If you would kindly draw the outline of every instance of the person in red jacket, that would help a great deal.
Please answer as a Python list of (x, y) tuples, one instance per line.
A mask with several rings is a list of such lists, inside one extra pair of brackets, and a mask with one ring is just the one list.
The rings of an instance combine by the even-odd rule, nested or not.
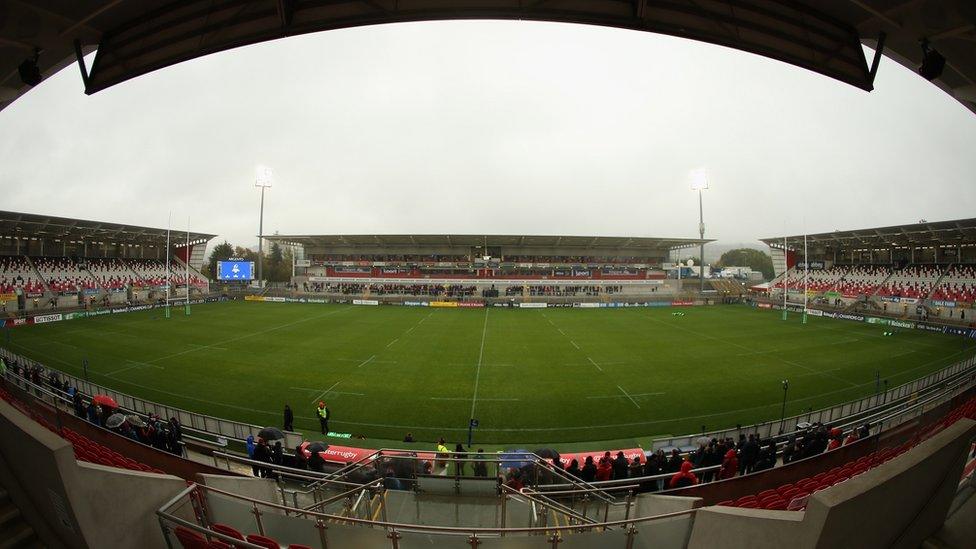
[(833, 428), (830, 432), (830, 441), (827, 448), (827, 452), (833, 450), (841, 446), (842, 439), (843, 433), (840, 428)]
[(598, 463), (596, 474), (596, 481), (604, 481), (611, 480), (613, 470), (612, 465), (612, 461), (609, 456), (609, 451), (607, 455), (601, 458)]
[(738, 470), (738, 461), (736, 451), (730, 448), (725, 455), (717, 478), (720, 480), (731, 478), (735, 476)]
[(670, 489), (696, 485), (698, 483), (698, 479), (695, 474), (690, 471), (693, 469), (693, 462), (685, 460), (681, 463), (680, 470), (672, 476), (668, 484), (668, 488)]

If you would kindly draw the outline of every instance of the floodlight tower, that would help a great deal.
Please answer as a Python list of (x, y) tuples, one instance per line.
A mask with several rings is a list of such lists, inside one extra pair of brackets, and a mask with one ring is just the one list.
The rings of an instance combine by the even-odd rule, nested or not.
[(703, 220), (703, 207), (702, 190), (708, 189), (707, 175), (704, 169), (697, 169), (692, 172), (691, 177), (691, 190), (698, 190), (699, 198), (699, 223), (700, 245), (700, 263), (699, 267), (700, 273), (700, 291), (704, 291), (704, 234), (705, 228)]
[(259, 222), (258, 283), (260, 288), (264, 288), (263, 273), (263, 216), (264, 194), (266, 189), (272, 187), (273, 177), (273, 170), (267, 166), (259, 165), (256, 170), (255, 186), (261, 189), (260, 213)]

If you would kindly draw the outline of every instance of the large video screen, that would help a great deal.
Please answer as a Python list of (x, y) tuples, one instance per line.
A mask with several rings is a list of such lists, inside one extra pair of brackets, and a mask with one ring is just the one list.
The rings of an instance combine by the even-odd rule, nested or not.
[(218, 261), (217, 268), (218, 276), (218, 280), (231, 281), (248, 281), (253, 280), (254, 262), (250, 261)]

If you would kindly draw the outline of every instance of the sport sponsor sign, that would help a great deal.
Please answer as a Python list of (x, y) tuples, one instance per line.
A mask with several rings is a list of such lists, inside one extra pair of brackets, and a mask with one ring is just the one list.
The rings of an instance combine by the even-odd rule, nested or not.
[(7, 327), (13, 327), (26, 325), (28, 324), (28, 320), (24, 318), (13, 318), (11, 319), (6, 319), (4, 325)]
[(671, 302), (671, 306), (692, 306), (694, 305), (694, 301), (690, 300), (676, 300)]
[(519, 308), (547, 308), (548, 304), (544, 302), (538, 302), (526, 303), (522, 302), (524, 303), (519, 303)]
[(913, 329), (916, 327), (916, 323), (911, 322), (896, 320), (890, 320), (888, 324), (895, 327)]
[(299, 259), (295, 260), (295, 266), (298, 267), (310, 267), (311, 265), (311, 261), (307, 259)]
[(404, 301), (403, 304), (405, 306), (410, 306), (417, 307), (428, 306), (428, 302), (412, 301)]
[(446, 308), (454, 308), (458, 307), (458, 302), (442, 301), (429, 301), (429, 307)]
[(322, 459), (328, 462), (343, 464), (350, 462), (357, 462), (367, 457), (376, 453), (376, 450), (371, 450), (330, 444), (326, 450), (319, 452)]
[(245, 301), (265, 301), (265, 297), (263, 296), (257, 296), (247, 295), (245, 296), (244, 297)]
[(766, 309), (770, 309), (773, 307), (772, 304), (768, 303), (757, 303), (757, 307), (759, 308)]
[(266, 297), (265, 296), (264, 301), (269, 302), (275, 302), (282, 303), (286, 302), (286, 298), (282, 297)]
[(33, 317), (33, 324), (39, 324), (59, 321), (63, 320), (63, 315), (59, 313), (55, 313), (57, 314), (40, 315)]
[(0, 302), (12, 302), (10, 301), (16, 302), (17, 300), (17, 295), (14, 293), (0, 293)]
[[(587, 457), (592, 457), (595, 463), (604, 457), (605, 451), (593, 451), (591, 452), (572, 453), (566, 454), (560, 454), (560, 460), (564, 467), (568, 467), (573, 459), (576, 459), (581, 468)], [(632, 463), (634, 458), (639, 458), (642, 463), (646, 462), (646, 457), (643, 449), (639, 448), (629, 448), (631, 449), (610, 450), (611, 459), (615, 459), (618, 452), (623, 452), (624, 456)]]
[(931, 302), (933, 306), (939, 307), (943, 307), (952, 308), (956, 307), (956, 301), (936, 300), (932, 300)]
[(360, 305), (375, 306), (380, 304), (377, 300), (355, 299), (352, 301), (353, 305)]
[(486, 305), (481, 302), (458, 302), (456, 307), (465, 308), (482, 308)]
[(602, 305), (600, 303), (590, 302), (584, 302), (580, 303), (574, 303), (573, 306), (575, 308), (598, 308)]
[(815, 316), (819, 317), (824, 315), (824, 313), (822, 310), (814, 309), (808, 309), (808, 314), (812, 316)]

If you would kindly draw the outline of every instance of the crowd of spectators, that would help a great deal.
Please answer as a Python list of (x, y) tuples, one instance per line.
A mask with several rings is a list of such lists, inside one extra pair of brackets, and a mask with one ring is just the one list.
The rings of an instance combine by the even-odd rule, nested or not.
[[(177, 418), (172, 417), (167, 421), (154, 414), (143, 417), (119, 408), (98, 403), (93, 397), (84, 395), (56, 370), (48, 370), (37, 364), (22, 364), (15, 359), (5, 365), (13, 374), (30, 382), (36, 386), (45, 388), (71, 402), (72, 407), (76, 416), (102, 428), (107, 429), (133, 440), (176, 455), (183, 455), (182, 440), (182, 427)], [(108, 421), (114, 414), (121, 414), (126, 418), (119, 425), (110, 427)]]
[(369, 284), (370, 295), (400, 295), (423, 296), (446, 297), (467, 297), (475, 295), (476, 287), (472, 285), (451, 284), (447, 285), (443, 284)]
[(598, 286), (600, 285), (569, 285), (565, 286), (555, 285), (530, 285), (528, 286), (510, 286), (505, 289), (505, 296), (597, 296), (601, 294), (614, 294), (622, 291), (622, 286), (616, 285)]

